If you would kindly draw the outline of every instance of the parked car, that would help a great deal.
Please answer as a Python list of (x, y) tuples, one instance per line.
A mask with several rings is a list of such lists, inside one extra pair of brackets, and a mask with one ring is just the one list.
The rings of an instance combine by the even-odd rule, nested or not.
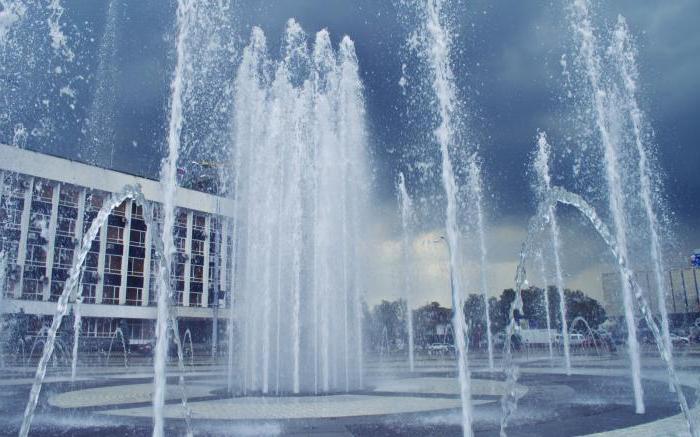
[(690, 341), (689, 337), (679, 335), (674, 333), (670, 333), (670, 337), (671, 341), (674, 346), (682, 346), (687, 345), (691, 342)]
[[(580, 346), (584, 344), (585, 338), (583, 334), (577, 333), (569, 333), (569, 346)], [(555, 343), (559, 345), (563, 344), (562, 339), (562, 335), (557, 333), (554, 339)]]
[(433, 343), (428, 346), (428, 351), (429, 355), (446, 355), (450, 353), (454, 353), (454, 345), (446, 343)]

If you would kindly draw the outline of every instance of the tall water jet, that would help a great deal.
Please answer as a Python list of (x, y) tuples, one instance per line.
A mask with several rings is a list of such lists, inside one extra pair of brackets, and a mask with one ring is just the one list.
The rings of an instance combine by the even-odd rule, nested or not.
[(440, 147), (442, 171), (441, 175), (446, 197), (446, 241), (449, 252), (449, 267), (452, 307), (452, 322), (458, 358), (458, 369), (462, 410), (462, 427), (464, 436), (473, 436), (470, 378), (468, 366), (467, 347), (465, 338), (466, 328), (462, 306), (462, 280), (460, 272), (463, 262), (461, 250), (461, 238), (457, 222), (457, 187), (449, 150), (454, 144), (454, 122), (452, 118), (456, 113), (456, 93), (453, 74), (450, 62), (451, 36), (442, 22), (443, 4), (442, 0), (428, 0), (425, 5), (426, 35), (428, 42), (428, 55), (433, 90), (436, 96), (440, 123), (434, 134)]
[(414, 370), (414, 339), (411, 291), (412, 278), (411, 277), (412, 267), (410, 261), (411, 257), (410, 250), (410, 235), (413, 218), (413, 207), (411, 199), (408, 194), (406, 189), (404, 175), (400, 172), (397, 187), (398, 199), (400, 208), (402, 228), (402, 265), (403, 263), (402, 277), (403, 293), (406, 304), (406, 309), (409, 355), (409, 368), (412, 373)]
[(546, 325), (548, 341), (548, 345), (549, 357), (551, 361), (553, 358), (553, 349), (551, 333), (551, 322), (548, 283), (548, 279), (543, 253), (541, 248), (537, 255), (537, 260), (540, 268), (540, 272), (543, 284), (543, 305), (545, 309), (546, 321)]
[(635, 148), (638, 156), (639, 195), (641, 199), (648, 228), (650, 252), (657, 294), (658, 307), (661, 317), (661, 328), (666, 349), (671, 360), (670, 365), (673, 365), (672, 354), (672, 343), (670, 335), (668, 312), (666, 305), (667, 291), (666, 282), (664, 276), (665, 267), (663, 261), (660, 234), (660, 227), (653, 194), (653, 182), (651, 166), (649, 145), (645, 143), (643, 133), (645, 129), (644, 115), (637, 102), (637, 83), (639, 75), (636, 63), (636, 52), (628, 31), (626, 21), (623, 16), (618, 16), (617, 24), (613, 34), (613, 42), (609, 51), (622, 78), (624, 93), (624, 102), (631, 121)]
[[(614, 232), (620, 256), (627, 259), (627, 220), (625, 214), (625, 201), (623, 188), (621, 184), (620, 144), (611, 127), (615, 122), (611, 118), (618, 115), (610, 102), (611, 94), (605, 87), (601, 71), (601, 60), (597, 52), (597, 40), (589, 12), (589, 4), (587, 0), (574, 0), (572, 10), (572, 26), (579, 45), (579, 56), (584, 67), (590, 91), (596, 125), (602, 147), (604, 167), (610, 213), (612, 218)], [(645, 412), (641, 379), (641, 362), (634, 311), (633, 297), (629, 282), (625, 280), (624, 272), (620, 271), (625, 320), (628, 334), (628, 349), (631, 362), (632, 380), (636, 413), (641, 414)]]
[(359, 290), (359, 230), (364, 214), (366, 145), (363, 101), (354, 46), (348, 37), (342, 39), (336, 55), (326, 30), (317, 33), (312, 52), (308, 47), (306, 34), (294, 20), (288, 20), (281, 61), (270, 60), (267, 55), (265, 37), (260, 29), (254, 28), (236, 77), (234, 126), (235, 132), (234, 171), (236, 175), (236, 270), (240, 324), (240, 359), (228, 371), (241, 373), (241, 392), (290, 393), (348, 390), (359, 386), (361, 379), (361, 352), (355, 349), (361, 344)]
[[(96, 84), (86, 123), (86, 142), (81, 151), (81, 158), (87, 162), (112, 168), (113, 164), (115, 141), (115, 116), (116, 94), (115, 86), (117, 78), (115, 68), (117, 49), (117, 24), (120, 0), (109, 0), (106, 22), (98, 53), (98, 64), (95, 78)], [(98, 161), (103, 157), (108, 157), (108, 161)]]
[[(561, 322), (561, 333), (563, 344), (565, 363), (565, 370), (567, 375), (571, 374), (570, 344), (567, 324), (566, 301), (564, 291), (563, 271), (562, 270), (560, 256), (560, 239), (558, 221), (556, 217), (555, 206), (551, 203), (546, 211), (549, 231), (549, 243), (554, 268), (555, 278), (555, 282), (559, 296), (559, 310)], [(539, 132), (537, 142), (538, 146), (534, 161), (534, 165), (537, 177), (537, 181), (536, 185), (538, 193), (539, 202), (543, 201), (551, 189), (550, 163), (551, 147), (547, 141), (545, 132)]]
[(476, 228), (478, 234), (480, 262), (480, 279), (481, 291), (484, 301), (484, 316), (486, 327), (489, 369), (494, 370), (493, 344), (491, 328), (491, 321), (489, 308), (487, 268), (488, 268), (488, 258), (486, 240), (486, 233), (484, 221), (483, 205), (484, 201), (483, 196), (483, 183), (480, 164), (477, 160), (476, 155), (472, 155), (469, 160), (468, 177), (468, 189), (470, 193), (469, 199), (475, 216)]
[[(154, 355), (154, 393), (153, 397), (154, 417), (153, 436), (163, 437), (164, 419), (163, 412), (166, 388), (166, 367), (168, 344), (168, 333), (169, 309), (172, 296), (170, 269), (173, 264), (173, 257), (176, 251), (173, 235), (175, 220), (175, 196), (177, 188), (177, 166), (180, 144), (180, 137), (183, 121), (183, 95), (185, 87), (185, 71), (187, 64), (185, 42), (189, 31), (192, 3), (188, 0), (178, 0), (177, 11), (177, 56), (175, 70), (171, 84), (170, 114), (167, 141), (168, 147), (168, 155), (163, 161), (161, 171), (161, 182), (163, 189), (163, 195), (161, 239), (163, 244), (161, 268), (159, 269), (158, 284), (156, 331), (156, 345)], [(172, 326), (176, 330), (178, 326)]]
[(4, 46), (7, 42), (8, 36), (11, 32), (13, 26), (23, 18), (26, 12), (26, 7), (21, 1), (13, 0), (0, 0), (0, 47)]

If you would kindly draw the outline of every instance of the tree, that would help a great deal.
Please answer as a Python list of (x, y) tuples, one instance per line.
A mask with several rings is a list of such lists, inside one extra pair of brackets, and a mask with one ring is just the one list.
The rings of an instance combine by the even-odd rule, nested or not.
[(448, 308), (443, 307), (437, 302), (431, 302), (419, 308), (414, 311), (414, 328), (415, 336), (414, 341), (416, 345), (422, 346), (426, 346), (430, 343), (437, 341), (437, 326), (450, 324), (452, 311)]
[[(583, 317), (594, 330), (606, 319), (605, 311), (599, 302), (579, 290), (564, 289), (564, 293), (566, 301), (567, 315), (567, 322), (569, 326), (576, 317)], [(521, 290), (523, 305), (523, 317), (527, 319), (531, 327), (536, 327), (542, 329), (546, 328), (546, 311), (544, 303), (544, 290), (537, 287)], [(492, 331), (498, 331), (504, 329), (509, 322), (509, 314), (510, 306), (515, 297), (514, 289), (505, 289), (498, 300), (492, 299), (490, 303), (492, 324)], [(559, 305), (559, 294), (556, 286), (549, 286), (547, 290), (549, 303), (550, 324), (552, 329), (561, 329), (561, 321)]]

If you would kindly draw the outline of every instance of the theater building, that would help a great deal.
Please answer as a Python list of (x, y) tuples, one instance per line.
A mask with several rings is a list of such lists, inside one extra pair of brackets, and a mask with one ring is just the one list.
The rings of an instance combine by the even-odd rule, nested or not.
[[(162, 188), (159, 181), (0, 144), (0, 229), (2, 241), (0, 288), (3, 292), (0, 309), (4, 315), (23, 313), (32, 319), (28, 331), (37, 331), (50, 320), (56, 309), (56, 301), (62, 292), (71, 267), (77, 258), (76, 250), (106, 198), (122, 190), (125, 185), (139, 186), (147, 202), (153, 208), (156, 221), (161, 217)], [(79, 285), (83, 298), (81, 306), (83, 337), (110, 337), (118, 326), (128, 327), (127, 335), (133, 345), (152, 340), (156, 315), (158, 256), (153, 243), (159, 233), (145, 223), (143, 207), (128, 199), (115, 208), (93, 242), (82, 269)], [(177, 254), (171, 273), (177, 302), (175, 311), (183, 328), (190, 327), (195, 342), (205, 343), (211, 341), (214, 320), (227, 314), (231, 273), (231, 230), (232, 202), (228, 199), (192, 189), (178, 188), (176, 196), (177, 215), (174, 232)], [(72, 290), (71, 307), (75, 305), (76, 290)]]

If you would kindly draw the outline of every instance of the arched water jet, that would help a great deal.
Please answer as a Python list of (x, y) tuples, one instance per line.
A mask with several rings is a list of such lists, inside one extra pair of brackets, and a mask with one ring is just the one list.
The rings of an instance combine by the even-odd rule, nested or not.
[(583, 323), (584, 326), (593, 342), (595, 350), (597, 355), (600, 356), (600, 353), (597, 340), (596, 339), (593, 331), (590, 327), (586, 319), (580, 316), (576, 316), (578, 317), (574, 318), (569, 326), (569, 335), (574, 332), (575, 327), (577, 323)]
[[(78, 251), (61, 294), (58, 299), (56, 312), (51, 325), (42, 327), (40, 332), (46, 332), (46, 338), (42, 356), (39, 362), (20, 430), (20, 436), (28, 435), (32, 420), (47, 368), (48, 362), (52, 355), (56, 342), (56, 335), (63, 318), (67, 313), (71, 290), (78, 289), (76, 299), (82, 299), (82, 288), (78, 287), (80, 276), (85, 259), (100, 229), (106, 222), (113, 209), (129, 199), (144, 207), (144, 217), (148, 226), (155, 226), (151, 207), (145, 200), (139, 187), (125, 186), (120, 193), (114, 194), (107, 198), (89, 228), (84, 234)], [(174, 336), (178, 351), (178, 361), (180, 368), (180, 385), (183, 405), (187, 413), (188, 410), (186, 393), (184, 387), (184, 367), (182, 361), (182, 347), (177, 331)], [(154, 238), (154, 243), (157, 252), (162, 253), (162, 241)], [(72, 369), (76, 367), (77, 357), (77, 350), (74, 343)], [(171, 307), (170, 319), (174, 326), (178, 326)], [(75, 313), (75, 323), (80, 324), (80, 312)]]
[(110, 357), (112, 349), (113, 343), (117, 336), (120, 336), (123, 348), (124, 358), (124, 367), (127, 368), (128, 366), (128, 354), (126, 345), (124, 335), (121, 328), (116, 328), (111, 338), (109, 346), (106, 360), (106, 364), (109, 365), (110, 363)]
[(186, 330), (183, 336), (183, 342), (186, 346), (187, 342), (187, 341), (189, 337), (190, 362), (190, 366), (193, 367), (194, 365), (194, 349), (193, 345), (191, 332), (190, 329), (186, 329)]
[(106, 222), (111, 211), (125, 200), (135, 197), (134, 188), (126, 187), (121, 193), (112, 196), (105, 202), (83, 237), (81, 246), (72, 266), (61, 294), (58, 299), (56, 310), (51, 325), (48, 330), (46, 342), (42, 356), (37, 367), (34, 382), (31, 389), (29, 399), (25, 411), (19, 435), (24, 437), (28, 435), (49, 360), (54, 350), (57, 332), (63, 319), (67, 312), (71, 291), (76, 287), (80, 272), (80, 267), (83, 263), (91, 246), (92, 242), (96, 237), (99, 230)]
[[(654, 319), (648, 304), (641, 288), (634, 278), (633, 272), (628, 267), (627, 260), (619, 251), (616, 241), (605, 224), (599, 217), (594, 208), (578, 195), (556, 186), (552, 186), (544, 201), (539, 204), (537, 213), (530, 220), (527, 234), (520, 253), (515, 279), (516, 300), (519, 296), (526, 277), (525, 263), (534, 245), (535, 237), (543, 229), (548, 217), (547, 211), (555, 202), (571, 206), (577, 209), (591, 224), (604, 241), (616, 259), (628, 284), (632, 289), (640, 310), (653, 335), (661, 357), (666, 364), (670, 379), (674, 387), (680, 407), (685, 417), (687, 426), (691, 436), (698, 437), (698, 433), (694, 418), (691, 413), (680, 383), (663, 340), (662, 335)], [(506, 339), (506, 363), (507, 389), (501, 400), (503, 408), (503, 415), (501, 419), (501, 435), (505, 437), (508, 420), (517, 407), (517, 395), (515, 391), (515, 385), (517, 381), (518, 367), (513, 363), (510, 345), (510, 337), (514, 331), (514, 324), (513, 311), (517, 309), (522, 310), (522, 299), (519, 308), (515, 302), (511, 305), (510, 318)]]

